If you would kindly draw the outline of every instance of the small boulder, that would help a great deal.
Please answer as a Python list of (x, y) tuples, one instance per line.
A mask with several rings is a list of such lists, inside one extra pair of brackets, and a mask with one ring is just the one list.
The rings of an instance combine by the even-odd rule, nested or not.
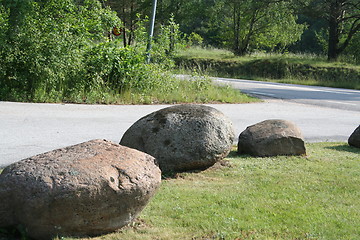
[(288, 121), (282, 120), (267, 120), (248, 127), (247, 129), (240, 134), (238, 141), (238, 154), (249, 154), (253, 156), (264, 157), (268, 156), (287, 155), (305, 155), (306, 151), (304, 142), (302, 134), (299, 128), (293, 123)]
[(348, 144), (351, 146), (355, 147), (360, 148), (360, 125), (359, 125), (350, 136), (348, 140)]
[(201, 105), (185, 104), (168, 107), (152, 113), (142, 118), (136, 122), (126, 131), (119, 144), (126, 146), (148, 153), (156, 158), (163, 173), (167, 173), (191, 170), (201, 170), (209, 167), (226, 156), (230, 152), (234, 136), (234, 132), (232, 123), (224, 114), (212, 107)]
[(56, 236), (92, 236), (111, 232), (118, 229), (131, 222), (143, 209), (160, 185), (161, 179), (161, 171), (155, 163), (155, 159), (151, 156), (142, 152), (103, 140), (93, 140), (84, 143), (52, 151), (22, 160), (7, 167), (0, 175), (0, 210), (1, 216), (0, 227), (20, 224), (24, 226), (29, 237), (36, 239), (50, 239)]

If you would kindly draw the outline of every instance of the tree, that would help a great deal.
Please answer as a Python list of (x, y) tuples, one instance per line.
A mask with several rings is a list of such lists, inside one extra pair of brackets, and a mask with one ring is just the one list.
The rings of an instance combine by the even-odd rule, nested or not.
[(113, 10), (117, 12), (117, 16), (121, 19), (123, 24), (122, 29), (122, 35), (124, 47), (133, 44), (135, 35), (134, 33), (137, 23), (137, 14), (140, 14), (147, 10), (145, 10), (141, 0), (109, 0), (107, 3)]
[[(328, 58), (330, 61), (337, 60), (340, 53), (342, 53), (349, 44), (354, 35), (360, 30), (360, 2), (356, 2), (351, 0), (328, 0), (327, 5), (329, 13), (328, 17), (329, 25), (329, 35)], [(340, 42), (341, 37), (342, 41)]]
[[(228, 20), (227, 26), (223, 26), (226, 30), (229, 39), (233, 40), (227, 43), (231, 45), (235, 54), (240, 55), (246, 54), (253, 49), (259, 48), (266, 49), (272, 49), (276, 46), (285, 46), (298, 40), (300, 37), (304, 29), (304, 25), (298, 24), (296, 22), (297, 17), (291, 9), (288, 1), (267, 0), (263, 1), (249, 0), (228, 0), (224, 2), (224, 6), (228, 14), (226, 15)], [(231, 18), (229, 15), (231, 12)]]
[(351, 42), (350, 42), (348, 47), (344, 50), (344, 54), (349, 58), (348, 60), (353, 62), (357, 64), (360, 64), (360, 34), (357, 34), (357, 35), (353, 37)]
[(298, 2), (304, 6), (303, 9), (304, 13), (310, 16), (325, 19), (328, 24), (327, 56), (329, 61), (336, 61), (338, 57), (349, 45), (351, 41), (360, 31), (360, 2), (357, 0), (311, 0), (310, 2), (298, 0)]

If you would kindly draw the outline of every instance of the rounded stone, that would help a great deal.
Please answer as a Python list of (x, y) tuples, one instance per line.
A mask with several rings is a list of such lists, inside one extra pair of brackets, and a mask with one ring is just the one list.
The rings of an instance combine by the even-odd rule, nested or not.
[(253, 156), (260, 157), (283, 155), (306, 155), (306, 150), (305, 145), (301, 131), (295, 124), (289, 121), (276, 119), (272, 120), (266, 120), (248, 127), (240, 135), (238, 141), (238, 154), (249, 154)]
[(0, 210), (1, 216), (0, 227), (20, 224), (24, 226), (29, 236), (35, 239), (50, 239), (56, 236), (92, 236), (112, 232), (130, 223), (140, 212), (148, 202), (160, 185), (161, 179), (161, 171), (155, 163), (155, 159), (149, 155), (136, 150), (103, 140), (94, 140), (84, 143), (52, 151), (29, 158), (13, 164), (4, 169), (0, 176)]
[(230, 152), (234, 137), (234, 131), (232, 122), (222, 113), (214, 108), (208, 106), (192, 104), (186, 104), (168, 107), (152, 113), (142, 118), (136, 122), (126, 131), (119, 144), (126, 146), (148, 153), (156, 158), (163, 173), (177, 172), (191, 170), (199, 170), (207, 168), (226, 156)]
[(348, 144), (351, 146), (355, 147), (360, 148), (360, 125), (359, 125), (350, 136), (348, 140)]

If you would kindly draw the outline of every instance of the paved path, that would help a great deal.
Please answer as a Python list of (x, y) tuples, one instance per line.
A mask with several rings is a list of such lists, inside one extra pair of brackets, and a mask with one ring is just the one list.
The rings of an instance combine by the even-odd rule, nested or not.
[(312, 86), (310, 86), (265, 82), (246, 80), (226, 78), (212, 78), (215, 82), (228, 84), (235, 88), (240, 89), (242, 92), (262, 97), (268, 97), (312, 105), (328, 107), (332, 108), (356, 111), (360, 111), (360, 90), (354, 90), (335, 88)]
[[(43, 104), (0, 102), (0, 167), (33, 155), (94, 139), (106, 139), (119, 142), (123, 134), (136, 120), (149, 113), (165, 107), (165, 105), (86, 105), (64, 104)], [(302, 130), (306, 141), (312, 142), (317, 141), (346, 141), (349, 136), (359, 124), (360, 112), (340, 109), (329, 108), (271, 99), (262, 103), (209, 105), (218, 109), (228, 116), (234, 123), (237, 136), (248, 126), (267, 119), (285, 119), (295, 122)]]

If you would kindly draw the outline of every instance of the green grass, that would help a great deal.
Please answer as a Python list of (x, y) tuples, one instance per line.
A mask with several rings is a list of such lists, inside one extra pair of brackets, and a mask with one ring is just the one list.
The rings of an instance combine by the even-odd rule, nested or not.
[(236, 58), (234, 54), (230, 51), (223, 49), (211, 48), (191, 47), (185, 50), (181, 51), (180, 51), (176, 54), (181, 57), (185, 57), (187, 58), (194, 57), (203, 58), (222, 59), (231, 59)]
[(306, 53), (301, 54), (287, 53), (282, 54), (280, 53), (268, 53), (256, 52), (249, 55), (241, 56), (237, 56), (232, 52), (228, 50), (222, 49), (210, 48), (192, 47), (178, 53), (177, 54), (178, 57), (189, 58), (204, 58), (234, 61), (240, 61), (244, 62), (257, 60), (262, 59), (267, 59), (272, 60), (277, 59), (281, 59), (289, 61), (293, 63), (305, 64), (309, 64), (317, 66), (330, 67), (345, 67), (356, 68), (360, 69), (360, 65), (355, 65), (342, 60), (341, 57), (338, 62), (328, 62), (325, 55), (321, 55)]
[(107, 101), (107, 103), (126, 104), (165, 104), (188, 103), (240, 103), (259, 102), (260, 100), (242, 93), (238, 90), (234, 89), (229, 86), (223, 86), (213, 85), (210, 79), (194, 76), (187, 80), (172, 79), (173, 83), (168, 85), (170, 87), (146, 92), (134, 92), (128, 91), (119, 95), (112, 96), (112, 98)]
[(178, 54), (177, 59), (177, 63), (181, 69), (177, 70), (183, 73), (187, 73), (195, 70), (209, 76), (226, 77), (249, 79), (264, 81), (309, 85), (356, 89), (360, 89), (360, 65), (356, 65), (344, 62), (328, 62), (324, 56), (313, 55), (309, 54), (274, 54), (256, 53), (246, 56), (238, 57), (229, 51), (216, 49), (191, 48)]
[(127, 240), (142, 239), (255, 239), (360, 239), (360, 149), (353, 148), (344, 143), (313, 143), (307, 145), (307, 157), (302, 156), (257, 158), (246, 156), (239, 156), (233, 151), (227, 159), (231, 165), (214, 168), (198, 173), (186, 173), (178, 174), (177, 178), (163, 180), (161, 188), (139, 217), (138, 221), (116, 233), (89, 239), (98, 240), (122, 239)]
[(211, 79), (194, 75), (188, 80), (181, 80), (174, 77), (169, 77), (159, 80), (155, 87), (147, 90), (143, 90), (129, 89), (119, 93), (107, 90), (96, 90), (84, 93), (72, 95), (71, 97), (63, 98), (53, 98), (44, 93), (38, 102), (48, 102), (55, 103), (59, 102), (76, 103), (99, 104), (165, 104), (188, 103), (242, 103), (257, 102), (261, 100), (242, 93), (228, 86), (220, 86), (212, 84)]

